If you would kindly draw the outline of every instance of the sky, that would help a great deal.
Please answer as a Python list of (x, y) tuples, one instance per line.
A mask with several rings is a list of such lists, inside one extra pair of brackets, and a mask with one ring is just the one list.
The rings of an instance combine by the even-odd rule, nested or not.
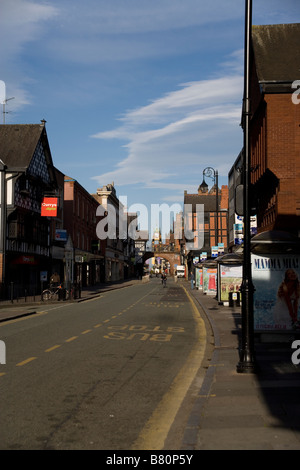
[[(98, 188), (113, 182), (118, 196), (126, 203), (128, 211), (133, 211), (137, 205), (151, 206), (165, 204), (177, 208), (183, 205), (184, 191), (195, 194), (202, 181), (204, 168), (211, 167), (219, 173), (219, 186), (228, 184), (228, 173), (243, 145), (243, 134), (240, 126), (243, 89), (245, 0), (84, 0), (0, 0), (0, 80), (5, 83), (5, 99), (0, 86), (0, 104), (7, 100), (1, 116), (1, 124), (36, 124), (45, 118), (47, 133), (54, 165), (63, 173), (75, 179), (90, 193), (95, 193)], [(253, 0), (252, 24), (298, 23), (300, 18), (298, 0)], [(207, 177), (206, 182), (210, 187), (215, 182)]]

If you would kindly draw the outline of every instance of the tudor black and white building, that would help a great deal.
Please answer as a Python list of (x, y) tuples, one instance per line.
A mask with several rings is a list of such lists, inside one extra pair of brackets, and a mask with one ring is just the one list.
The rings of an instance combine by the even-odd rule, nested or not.
[[(0, 142), (1, 206), (0, 267), (1, 298), (7, 297), (12, 286), (17, 294), (24, 295), (24, 291), (31, 295), (39, 292), (42, 286), (41, 281), (43, 273), (51, 274), (51, 226), (53, 222), (52, 218), (41, 216), (41, 204), (45, 196), (58, 196), (58, 187), (55, 168), (53, 163), (44, 120), (40, 124), (0, 125)], [(55, 223), (61, 221), (60, 206), (58, 197), (58, 216)]]

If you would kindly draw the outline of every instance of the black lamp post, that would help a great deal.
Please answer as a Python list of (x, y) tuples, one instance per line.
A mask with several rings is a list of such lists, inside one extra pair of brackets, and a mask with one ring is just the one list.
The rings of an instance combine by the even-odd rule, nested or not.
[(240, 353), (240, 360), (237, 366), (237, 372), (244, 373), (252, 373), (256, 371), (256, 367), (254, 355), (254, 330), (253, 299), (254, 287), (252, 282), (251, 261), (250, 234), (250, 211), (251, 207), (250, 192), (250, 186), (251, 182), (250, 175), (251, 168), (250, 141), (250, 133), (249, 129), (250, 119), (250, 52), (252, 21), (252, 0), (246, 0), (245, 17), (245, 37), (244, 78), (243, 126), (244, 136), (243, 182), (243, 201), (244, 233), (243, 276), (241, 288), (242, 296), (242, 333)]
[(203, 181), (205, 181), (205, 176), (213, 179), (216, 187), (216, 227), (215, 225), (216, 231), (216, 238), (215, 236), (216, 245), (218, 244), (219, 240), (218, 216), (219, 210), (218, 191), (218, 171), (210, 167), (208, 167), (203, 170)]

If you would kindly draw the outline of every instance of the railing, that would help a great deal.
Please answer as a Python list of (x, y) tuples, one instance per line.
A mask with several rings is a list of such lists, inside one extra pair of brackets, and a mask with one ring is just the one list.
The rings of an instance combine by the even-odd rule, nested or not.
[[(22, 303), (31, 302), (42, 301), (42, 291), (49, 286), (41, 286), (40, 288), (36, 286), (23, 286), (16, 282), (10, 282), (6, 287), (4, 292), (1, 293), (0, 304), (1, 305), (9, 303)], [(81, 286), (74, 282), (70, 287), (69, 295), (69, 299), (77, 299), (81, 297)]]
[(17, 302), (21, 302), (34, 301), (41, 297), (41, 292), (34, 286), (22, 286), (18, 284), (20, 283), (10, 282), (5, 288), (4, 292), (1, 292), (1, 296), (0, 303), (5, 302), (10, 302), (12, 303)]

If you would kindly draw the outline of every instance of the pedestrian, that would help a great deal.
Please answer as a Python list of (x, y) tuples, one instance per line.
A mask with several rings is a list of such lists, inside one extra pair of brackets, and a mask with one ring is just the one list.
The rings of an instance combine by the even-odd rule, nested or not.
[(191, 278), (190, 276), (191, 282), (191, 289), (194, 289), (194, 275), (192, 271), (191, 273)]

